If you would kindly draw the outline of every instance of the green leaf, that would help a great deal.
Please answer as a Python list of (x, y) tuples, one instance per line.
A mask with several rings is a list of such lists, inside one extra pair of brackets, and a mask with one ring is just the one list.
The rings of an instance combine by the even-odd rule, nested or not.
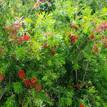
[(22, 93), (23, 89), (23, 87), (21, 83), (20, 82), (17, 82), (13, 83), (13, 88), (15, 93), (17, 94)]

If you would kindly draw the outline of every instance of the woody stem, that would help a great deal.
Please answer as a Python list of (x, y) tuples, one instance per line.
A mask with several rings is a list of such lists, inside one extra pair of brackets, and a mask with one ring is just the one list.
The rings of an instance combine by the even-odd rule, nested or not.
[(88, 67), (88, 63), (87, 63), (84, 75), (83, 76), (83, 80), (82, 81), (84, 82), (87, 72)]

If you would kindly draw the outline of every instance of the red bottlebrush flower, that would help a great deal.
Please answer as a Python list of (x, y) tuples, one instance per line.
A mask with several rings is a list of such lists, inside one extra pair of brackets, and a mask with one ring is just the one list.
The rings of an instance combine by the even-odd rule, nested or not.
[(92, 33), (89, 37), (90, 40), (94, 40), (95, 38), (94, 34)]
[(36, 77), (32, 77), (31, 82), (32, 86), (34, 87), (37, 82), (38, 79)]
[(78, 38), (78, 36), (71, 34), (70, 36), (70, 40), (73, 44), (77, 42)]
[(39, 92), (42, 90), (42, 85), (40, 84), (36, 84), (35, 89), (38, 93)]
[(30, 40), (30, 36), (29, 36), (25, 34), (22, 36), (17, 38), (18, 43), (21, 44), (22, 44), (23, 41), (29, 41)]
[(30, 36), (26, 34), (25, 34), (22, 36), (22, 40), (25, 41), (29, 41), (30, 40)]
[(107, 22), (104, 22), (100, 24), (95, 30), (96, 32), (100, 32), (106, 30), (107, 28)]
[(25, 71), (23, 70), (19, 70), (18, 75), (19, 78), (23, 80), (24, 78), (25, 80), (26, 74), (25, 76)]
[(25, 80), (24, 81), (24, 85), (27, 87), (25, 88), (30, 88), (31, 86), (31, 80), (27, 79)]
[(4, 79), (4, 75), (2, 74), (0, 74), (0, 81), (3, 81)]
[(85, 105), (81, 103), (79, 107), (85, 107)]

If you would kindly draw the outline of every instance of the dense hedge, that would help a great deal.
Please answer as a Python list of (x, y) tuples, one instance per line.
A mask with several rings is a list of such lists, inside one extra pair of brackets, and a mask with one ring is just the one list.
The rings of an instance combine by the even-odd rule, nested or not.
[(107, 107), (107, 43), (107, 7), (106, 9), (107, 2), (103, 0), (94, 0), (87, 2), (87, 0), (33, 0), (1, 0), (0, 3), (0, 107)]

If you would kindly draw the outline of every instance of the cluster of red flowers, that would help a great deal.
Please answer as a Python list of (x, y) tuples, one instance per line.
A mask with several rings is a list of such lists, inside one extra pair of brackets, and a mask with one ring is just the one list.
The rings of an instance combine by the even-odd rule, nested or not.
[(80, 107), (84, 107), (86, 106), (82, 103), (81, 102)]
[(22, 81), (23, 79), (24, 84), (26, 87), (27, 88), (36, 88), (34, 89), (38, 92), (41, 91), (42, 87), (42, 85), (38, 83), (38, 79), (35, 77), (30, 78), (32, 79), (26, 79), (26, 75), (24, 70), (19, 70), (18, 75), (18, 76)]
[(70, 41), (74, 44), (77, 42), (78, 38), (78, 36), (73, 34), (70, 34)]
[(104, 22), (100, 24), (95, 30), (96, 32), (100, 32), (106, 30), (107, 28), (107, 22)]
[(19, 78), (23, 80), (26, 78), (26, 75), (24, 70), (19, 70), (18, 75)]
[[(99, 32), (101, 32), (107, 29), (107, 22), (102, 22), (102, 23), (98, 25), (94, 31), (98, 33)], [(92, 48), (92, 52), (95, 54), (97, 54), (99, 52), (99, 48), (97, 44), (94, 44)], [(106, 36), (102, 36), (101, 41), (103, 44), (106, 49), (107, 47), (107, 37)], [(92, 32), (89, 37), (90, 40), (94, 40), (95, 38), (95, 36), (93, 32)]]
[(5, 77), (4, 76), (1, 72), (0, 74), (0, 82), (4, 80)]
[(29, 41), (30, 40), (30, 36), (25, 33), (24, 35), (18, 38), (18, 42), (21, 43), (24, 41)]

